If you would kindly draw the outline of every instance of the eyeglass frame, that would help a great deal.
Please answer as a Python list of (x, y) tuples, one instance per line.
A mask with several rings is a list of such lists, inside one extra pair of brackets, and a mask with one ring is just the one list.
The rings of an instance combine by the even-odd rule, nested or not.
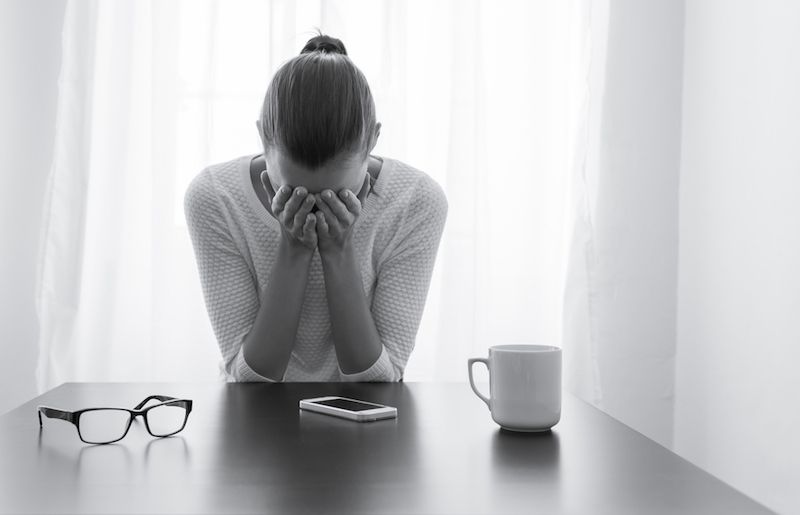
[[(160, 395), (150, 395), (132, 409), (117, 407), (96, 407), (70, 411), (43, 405), (37, 405), (37, 412), (39, 420), (40, 432), (42, 428), (42, 413), (48, 418), (66, 420), (75, 426), (81, 441), (88, 444), (103, 445), (118, 442), (126, 436), (133, 422), (139, 415), (144, 418), (146, 429), (151, 436), (158, 438), (168, 437), (178, 433), (184, 429), (192, 410), (193, 400)], [(119, 439), (103, 442), (92, 442), (84, 439), (80, 430), (80, 417), (85, 411), (116, 410), (129, 412), (129, 418), (126, 429)], [(182, 426), (176, 431), (163, 435), (156, 435), (150, 430), (147, 414), (150, 409), (166, 405), (172, 405), (177, 403), (187, 411)], [(141, 409), (146, 403), (154, 398), (162, 402)]]

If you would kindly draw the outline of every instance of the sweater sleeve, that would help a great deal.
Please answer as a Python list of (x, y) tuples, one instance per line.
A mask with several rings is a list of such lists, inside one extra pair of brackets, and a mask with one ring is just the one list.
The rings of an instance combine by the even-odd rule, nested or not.
[(420, 181), (420, 186), (406, 211), (405, 216), (388, 256), (379, 266), (377, 282), (372, 301), (371, 311), (383, 346), (380, 356), (369, 369), (353, 374), (344, 374), (339, 370), (342, 381), (400, 381), (410, 354), (414, 347), (428, 292), (435, 262), (448, 211), (448, 203), (442, 187), (432, 180)]
[(184, 212), (190, 237), (193, 245), (206, 307), (228, 377), (235, 381), (251, 381), (274, 382), (273, 380), (259, 374), (249, 367), (243, 356), (243, 341), (253, 326), (259, 307), (258, 290), (249, 268), (232, 238), (208, 169), (204, 170), (191, 181), (184, 195)]

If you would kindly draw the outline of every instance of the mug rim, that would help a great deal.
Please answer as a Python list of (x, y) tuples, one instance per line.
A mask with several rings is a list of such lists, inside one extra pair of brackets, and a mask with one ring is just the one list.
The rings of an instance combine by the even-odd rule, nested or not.
[(550, 352), (561, 351), (561, 347), (551, 345), (529, 344), (502, 344), (489, 347), (490, 351), (501, 352), (512, 352), (535, 353)]

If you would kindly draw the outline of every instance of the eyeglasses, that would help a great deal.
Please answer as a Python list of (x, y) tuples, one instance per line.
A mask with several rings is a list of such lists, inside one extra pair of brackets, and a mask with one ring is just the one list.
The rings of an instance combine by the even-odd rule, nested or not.
[[(133, 409), (119, 408), (90, 408), (74, 411), (68, 411), (41, 405), (37, 407), (40, 429), (42, 428), (42, 415), (51, 418), (65, 420), (75, 425), (80, 439), (85, 443), (94, 444), (104, 444), (116, 442), (124, 438), (136, 417), (143, 416), (147, 430), (153, 437), (164, 437), (173, 435), (183, 430), (192, 408), (192, 400), (157, 395), (153, 395), (146, 398)], [(140, 409), (148, 402), (154, 399), (162, 402)]]

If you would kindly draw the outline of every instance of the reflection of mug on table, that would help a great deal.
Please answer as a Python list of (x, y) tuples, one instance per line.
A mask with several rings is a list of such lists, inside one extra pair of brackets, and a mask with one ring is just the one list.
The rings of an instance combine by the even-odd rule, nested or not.
[[(471, 358), (468, 362), (470, 384), (473, 390), (489, 407), (493, 420), (505, 429), (515, 431), (546, 431), (559, 422), (561, 413), (561, 348), (547, 345), (498, 345), (489, 348), (489, 358)], [(488, 367), (490, 382), (490, 398), (486, 397), (479, 392), (475, 385), (473, 377), (473, 366), (474, 362), (482, 362)]]

